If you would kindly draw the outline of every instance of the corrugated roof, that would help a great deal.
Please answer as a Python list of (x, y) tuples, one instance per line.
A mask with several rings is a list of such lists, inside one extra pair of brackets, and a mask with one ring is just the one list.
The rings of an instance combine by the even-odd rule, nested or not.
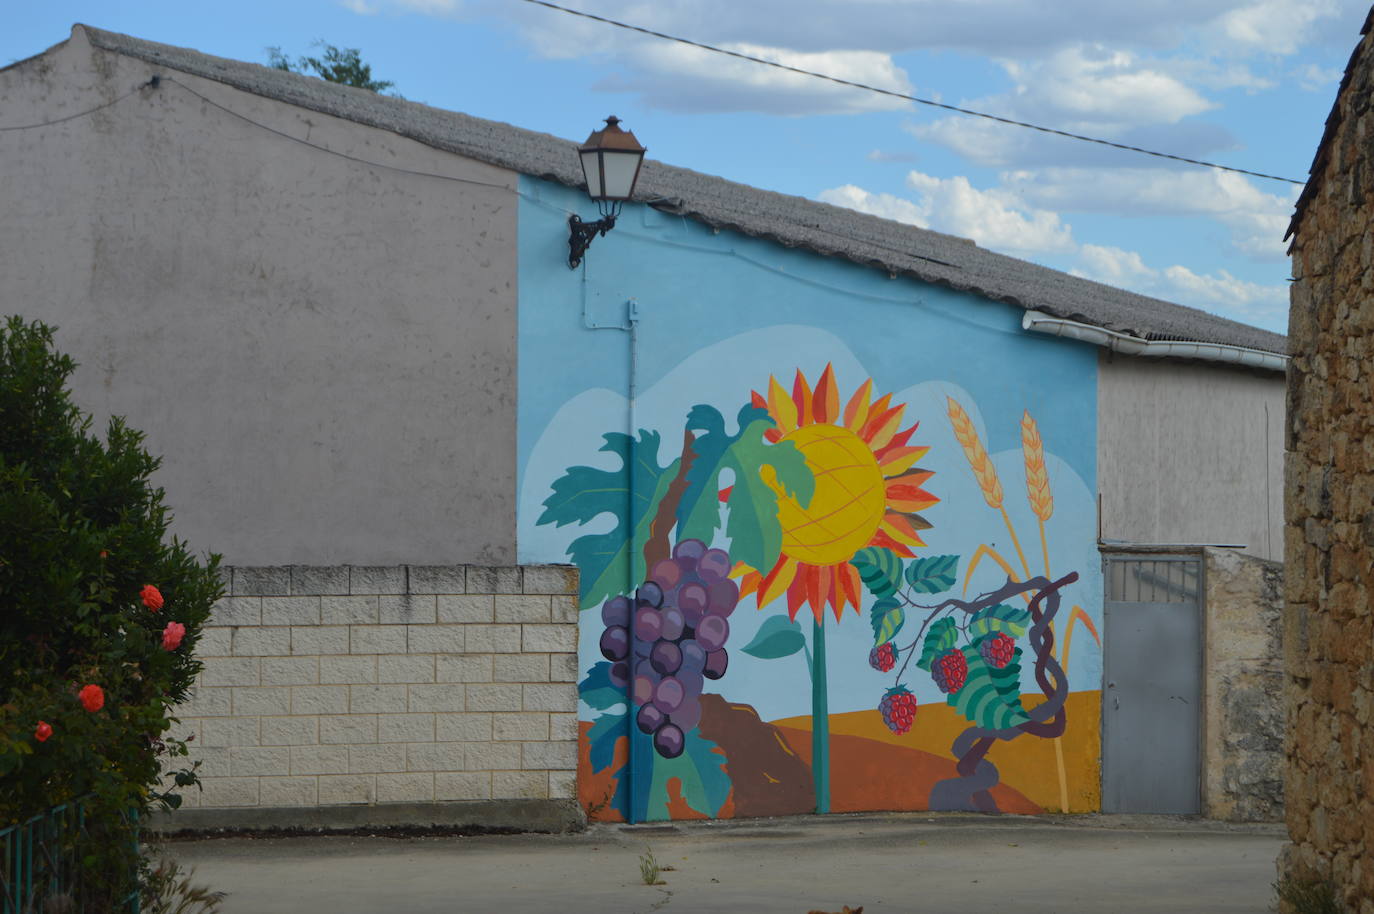
[[(803, 198), (776, 193), (650, 160), (644, 163), (635, 199), (706, 223), (918, 279), (1149, 340), (1196, 340), (1286, 354), (1286, 337), (1175, 303), (1140, 295), (983, 249), (970, 241)], [(577, 187), (584, 186), (573, 141), (254, 64), (222, 58), (81, 25), (94, 46), (182, 72), (218, 81), (247, 92), (396, 133), (428, 145), (518, 172)]]
[(1361, 29), (1361, 39), (1353, 50), (1340, 84), (1331, 110), (1326, 120), (1324, 131), (1309, 171), (1309, 179), (1295, 203), (1295, 211), (1285, 235), (1285, 241), (1297, 232), (1307, 206), (1319, 191), (1330, 154), (1330, 144), (1343, 119), (1341, 100), (1347, 91), (1357, 64), (1366, 48), (1365, 38), (1374, 26), (1374, 6), (1372, 6)]

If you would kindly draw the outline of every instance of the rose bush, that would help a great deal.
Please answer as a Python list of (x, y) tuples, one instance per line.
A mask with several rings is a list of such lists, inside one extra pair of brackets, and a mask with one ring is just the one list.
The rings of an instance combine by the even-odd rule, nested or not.
[[(194, 785), (194, 770), (183, 765), (187, 751), (169, 711), (186, 698), (200, 667), (192, 652), (212, 605), (222, 592), (216, 555), (198, 561), (183, 543), (167, 538), (170, 517), (152, 477), (161, 462), (143, 449), (143, 436), (115, 417), (102, 439), (91, 432), (91, 422), (73, 402), (66, 385), (76, 363), (54, 350), (52, 328), (11, 317), (0, 329), (0, 827), (20, 820), (53, 805), (90, 793), (86, 819), (94, 830), (117, 831), (128, 815), (179, 804), (181, 798), (163, 784)], [(90, 859), (111, 880), (128, 871), (117, 857), (132, 853), (132, 841), (110, 840)]]

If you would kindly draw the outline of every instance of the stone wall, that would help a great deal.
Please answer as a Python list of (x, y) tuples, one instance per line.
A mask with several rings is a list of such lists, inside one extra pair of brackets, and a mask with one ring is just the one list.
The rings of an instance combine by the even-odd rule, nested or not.
[(1351, 62), (1295, 220), (1291, 313), (1287, 457), (1285, 658), (1287, 670), (1287, 819), (1291, 840), (1278, 864), (1281, 878), (1332, 880), (1349, 911), (1374, 914), (1374, 742), (1374, 512), (1374, 402), (1370, 401), (1374, 356), (1374, 162), (1369, 154), (1374, 135), (1371, 95), (1374, 90), (1374, 38), (1366, 24), (1366, 35)]
[(1205, 548), (1205, 673), (1203, 761), (1203, 806), (1208, 818), (1236, 821), (1277, 821), (1283, 818), (1283, 726), (1281, 632), (1283, 565), (1227, 549)]
[[(191, 760), (199, 761), (204, 791), (187, 790), (177, 826), (330, 824), (319, 809), (357, 804), (466, 804), (439, 817), (447, 822), (470, 818), (486, 825), (529, 824), (510, 822), (502, 803), (542, 800), (551, 822), (575, 815), (576, 715), (576, 569), (564, 566), (486, 567), (460, 566), (235, 567), (227, 571), (229, 595), (219, 602), (195, 652), (205, 663), (190, 701), (180, 707), (173, 735), (193, 734)], [(432, 808), (406, 824), (431, 824)], [(367, 820), (352, 813), (332, 817), (347, 824)], [(516, 802), (509, 808), (526, 817), (530, 803)], [(262, 809), (296, 808), (264, 819)]]

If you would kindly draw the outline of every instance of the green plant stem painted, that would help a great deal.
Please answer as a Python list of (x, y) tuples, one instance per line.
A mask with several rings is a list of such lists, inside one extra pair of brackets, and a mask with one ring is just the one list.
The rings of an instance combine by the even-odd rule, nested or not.
[(830, 802), (828, 694), (824, 621), (823, 617), (813, 622), (812, 705), (812, 763), (817, 812), (827, 814), (830, 810)]

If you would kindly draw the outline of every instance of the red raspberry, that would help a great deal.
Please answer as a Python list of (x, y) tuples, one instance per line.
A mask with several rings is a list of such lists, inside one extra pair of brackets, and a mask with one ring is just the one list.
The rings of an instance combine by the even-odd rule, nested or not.
[(1013, 659), (1015, 648), (1015, 641), (1005, 634), (999, 633), (982, 641), (980, 645), (980, 653), (985, 662), (990, 666), (996, 669), (1005, 668)]
[(870, 651), (869, 660), (870, 666), (882, 672), (890, 671), (894, 667), (896, 656), (892, 642), (886, 642)]
[(961, 650), (955, 649), (950, 649), (941, 654), (932, 664), (932, 677), (940, 691), (949, 694), (957, 693), (966, 682), (968, 670), (967, 661)]
[(916, 697), (903, 686), (899, 685), (887, 690), (878, 707), (886, 726), (896, 734), (900, 735), (909, 731), (918, 707)]

